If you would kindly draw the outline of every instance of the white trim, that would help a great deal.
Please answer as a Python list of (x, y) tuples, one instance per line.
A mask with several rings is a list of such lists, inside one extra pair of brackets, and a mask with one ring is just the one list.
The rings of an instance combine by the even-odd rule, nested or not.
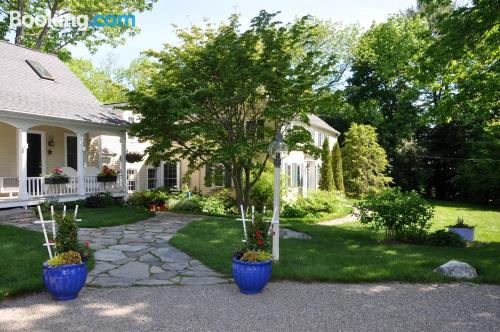
[[(73, 137), (77, 138), (77, 135), (72, 133), (64, 133), (64, 166), (66, 167), (70, 167), (68, 166), (67, 155), (67, 137)], [(78, 138), (77, 140), (77, 154), (78, 152)], [(78, 171), (77, 168), (76, 171)]]
[[(30, 130), (30, 128), (27, 132), (27, 134), (39, 134), (41, 137), (41, 164), (42, 162), (41, 169), (41, 174), (42, 176), (46, 174), (47, 174), (46, 165), (46, 132), (44, 131), (34, 130)], [(27, 162), (27, 158), (26, 161), (24, 162)]]

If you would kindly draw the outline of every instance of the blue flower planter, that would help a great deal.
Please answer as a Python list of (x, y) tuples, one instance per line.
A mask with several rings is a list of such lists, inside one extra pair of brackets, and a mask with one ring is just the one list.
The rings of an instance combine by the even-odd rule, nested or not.
[(75, 299), (78, 295), (79, 291), (84, 287), (87, 276), (87, 270), (86, 263), (62, 265), (51, 267), (45, 262), (43, 265), (43, 275), (44, 285), (56, 301), (65, 301)]
[(474, 233), (475, 229), (473, 228), (460, 228), (450, 227), (447, 229), (451, 232), (453, 232), (461, 236), (464, 240), (469, 241), (473, 241), (474, 239)]
[(241, 261), (233, 257), (232, 275), (241, 292), (245, 294), (256, 294), (261, 292), (268, 282), (271, 276), (272, 270), (272, 259), (264, 262), (251, 262)]

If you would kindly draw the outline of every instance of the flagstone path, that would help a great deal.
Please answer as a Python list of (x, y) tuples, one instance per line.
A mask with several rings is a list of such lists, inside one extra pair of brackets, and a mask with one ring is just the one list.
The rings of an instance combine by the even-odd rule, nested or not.
[(78, 238), (82, 241), (88, 240), (95, 251), (96, 264), (94, 269), (89, 273), (87, 280), (87, 286), (112, 287), (122, 287), (138, 285), (199, 285), (218, 284), (230, 282), (224, 276), (210, 269), (188, 255), (170, 245), (168, 241), (177, 231), (188, 223), (201, 218), (196, 216), (183, 215), (170, 213), (158, 213), (154, 218), (132, 224), (119, 226), (98, 228), (80, 228)]

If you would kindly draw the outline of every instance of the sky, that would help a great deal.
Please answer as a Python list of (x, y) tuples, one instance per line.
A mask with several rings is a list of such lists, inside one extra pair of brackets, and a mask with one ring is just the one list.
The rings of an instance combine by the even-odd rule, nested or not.
[(309, 14), (325, 20), (346, 24), (357, 23), (366, 29), (374, 22), (382, 22), (391, 14), (399, 12), (416, 5), (416, 0), (211, 0), (176, 0), (159, 0), (151, 11), (136, 14), (136, 26), (142, 30), (138, 35), (126, 39), (125, 44), (117, 47), (103, 46), (94, 54), (90, 54), (83, 45), (71, 46), (69, 49), (75, 57), (90, 59), (97, 66), (102, 65), (110, 54), (118, 67), (127, 67), (130, 61), (140, 56), (141, 52), (150, 49), (161, 50), (164, 43), (177, 43), (172, 24), (182, 27), (193, 25), (204, 26), (206, 18), (213, 23), (218, 23), (227, 19), (232, 13), (240, 13), (243, 28), (247, 27), (250, 20), (262, 9), (272, 12), (281, 11), (278, 19), (284, 22), (290, 22), (296, 18)]

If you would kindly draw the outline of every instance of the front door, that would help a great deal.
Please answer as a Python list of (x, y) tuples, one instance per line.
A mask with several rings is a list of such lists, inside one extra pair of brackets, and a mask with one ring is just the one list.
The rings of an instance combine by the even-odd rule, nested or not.
[(75, 136), (68, 136), (70, 135), (66, 136), (66, 165), (67, 167), (71, 167), (76, 170), (78, 170), (77, 163), (77, 137)]
[(28, 149), (27, 152), (27, 177), (39, 177), (42, 173), (42, 153), (41, 155), (42, 147), (42, 135), (38, 133), (28, 133), (27, 136)]

